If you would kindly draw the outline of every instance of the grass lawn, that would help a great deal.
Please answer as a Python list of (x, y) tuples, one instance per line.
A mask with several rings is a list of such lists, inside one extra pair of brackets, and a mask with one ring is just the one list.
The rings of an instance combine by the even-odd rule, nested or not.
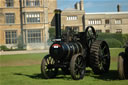
[(47, 54), (47, 53), (34, 54), (30, 54), (12, 55), (8, 55), (0, 56), (0, 85), (126, 85), (128, 84), (128, 80), (119, 80), (118, 74), (117, 71), (117, 57), (120, 52), (124, 51), (124, 49), (110, 49), (111, 51), (111, 63), (110, 72), (108, 74), (100, 75), (94, 75), (90, 68), (87, 68), (87, 72), (83, 80), (77, 80), (79, 81), (72, 80), (71, 76), (69, 75), (60, 75), (56, 77), (58, 78), (52, 79), (47, 79), (49, 80), (43, 79), (41, 78), (40, 69), (40, 64), (43, 57), (43, 56)]

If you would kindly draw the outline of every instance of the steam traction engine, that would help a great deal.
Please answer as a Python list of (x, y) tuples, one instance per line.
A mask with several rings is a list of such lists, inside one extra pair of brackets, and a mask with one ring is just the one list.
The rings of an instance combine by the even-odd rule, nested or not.
[(121, 52), (119, 55), (118, 60), (118, 71), (120, 79), (128, 79), (128, 43), (127, 41), (125, 48), (125, 52)]
[(49, 52), (49, 54), (44, 57), (41, 64), (41, 72), (44, 78), (48, 79), (49, 78), (54, 78), (57, 74), (57, 72), (61, 70), (60, 69), (66, 74), (71, 74), (71, 75), (74, 80), (78, 80), (83, 78), (85, 76), (86, 68), (87, 67), (91, 67), (93, 71), (95, 74), (99, 74), (104, 73), (109, 71), (110, 61), (110, 55), (109, 48), (106, 42), (104, 41), (96, 40), (97, 35), (96, 34), (95, 29), (91, 26), (87, 27), (85, 31), (86, 32), (82, 32), (76, 33), (72, 30), (73, 29), (67, 30), (67, 32), (61, 35), (61, 10), (57, 9), (56, 11), (55, 9), (55, 14), (56, 32), (56, 39), (52, 40), (55, 42), (51, 45)]

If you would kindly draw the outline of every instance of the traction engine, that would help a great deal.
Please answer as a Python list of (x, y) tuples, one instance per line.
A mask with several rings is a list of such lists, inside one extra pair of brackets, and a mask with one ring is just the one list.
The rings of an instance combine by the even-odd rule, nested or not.
[(91, 67), (94, 73), (96, 74), (100, 74), (105, 73), (109, 71), (110, 61), (110, 55), (109, 48), (106, 42), (101, 40), (97, 40), (97, 35), (94, 28), (92, 26), (88, 26), (85, 30), (84, 32), (79, 32), (77, 33), (72, 30), (72, 29), (66, 31), (68, 32), (61, 34), (61, 10), (57, 9), (55, 11), (55, 17), (56, 31), (56, 35), (52, 45), (51, 45), (49, 50), (49, 54), (44, 57), (41, 63), (41, 72), (43, 76), (43, 77), (47, 79), (56, 77), (57, 73), (61, 70), (65, 74), (70, 74), (74, 80), (76, 80), (83, 79), (83, 78), (85, 75), (86, 71), (86, 67)]

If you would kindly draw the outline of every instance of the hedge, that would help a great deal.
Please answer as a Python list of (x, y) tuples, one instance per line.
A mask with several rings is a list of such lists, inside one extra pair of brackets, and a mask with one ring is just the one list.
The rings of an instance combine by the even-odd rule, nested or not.
[(128, 40), (128, 34), (122, 34), (108, 33), (101, 33), (99, 34), (98, 35), (98, 39), (100, 40), (104, 40), (108, 42), (110, 48), (124, 47), (124, 46)]
[(109, 39), (105, 39), (105, 40), (108, 44), (110, 48), (118, 48), (123, 47), (122, 43), (118, 40), (113, 38)]

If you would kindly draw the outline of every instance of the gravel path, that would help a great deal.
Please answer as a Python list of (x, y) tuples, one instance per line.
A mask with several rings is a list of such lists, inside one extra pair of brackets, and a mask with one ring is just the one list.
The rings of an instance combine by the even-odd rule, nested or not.
[(23, 54), (36, 53), (45, 53), (50, 51), (48, 50), (27, 50), (23, 51), (0, 51), (0, 55), (8, 55), (19, 54)]

